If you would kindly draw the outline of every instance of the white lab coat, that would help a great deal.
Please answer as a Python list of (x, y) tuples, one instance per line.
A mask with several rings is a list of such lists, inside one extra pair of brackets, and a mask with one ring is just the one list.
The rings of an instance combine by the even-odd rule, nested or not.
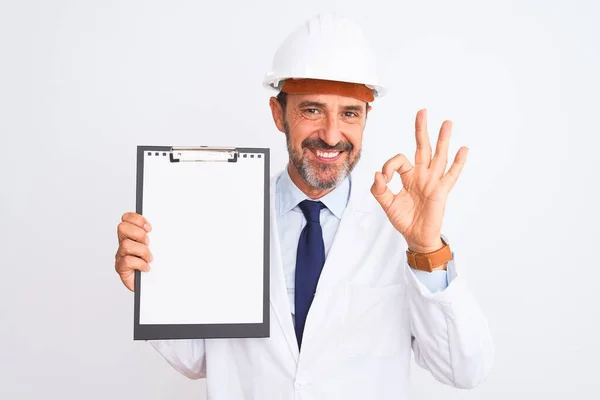
[(460, 388), (472, 388), (483, 380), (491, 369), (494, 350), (486, 319), (459, 273), (444, 291), (433, 294), (418, 280), (405, 263), (406, 242), (389, 221), (369, 191), (370, 185), (361, 185), (354, 178), (351, 197), (323, 269), (305, 327), (301, 354), (297, 346), (280, 253), (275, 207), (275, 176), (271, 183), (270, 338), (152, 341), (153, 345), (175, 369), (191, 379), (207, 378), (208, 399), (219, 400), (247, 399), (260, 400), (408, 399), (411, 348), (418, 365), (428, 370), (438, 381)]

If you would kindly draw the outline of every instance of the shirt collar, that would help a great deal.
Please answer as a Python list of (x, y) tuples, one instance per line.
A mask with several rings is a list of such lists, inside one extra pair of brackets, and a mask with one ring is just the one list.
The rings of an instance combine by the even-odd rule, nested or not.
[[(287, 166), (277, 182), (277, 189), (279, 203), (278, 212), (278, 216), (282, 216), (296, 207), (302, 201), (309, 198), (292, 182)], [(344, 211), (347, 205), (350, 193), (350, 178), (346, 177), (336, 188), (318, 200), (322, 202), (338, 219), (341, 219)]]

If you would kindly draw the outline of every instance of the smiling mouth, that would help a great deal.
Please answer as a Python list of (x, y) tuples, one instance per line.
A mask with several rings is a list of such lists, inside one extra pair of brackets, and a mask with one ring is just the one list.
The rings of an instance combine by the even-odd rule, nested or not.
[(314, 154), (317, 159), (318, 160), (322, 162), (333, 162), (339, 159), (343, 151), (326, 151), (318, 149), (310, 149), (310, 151)]

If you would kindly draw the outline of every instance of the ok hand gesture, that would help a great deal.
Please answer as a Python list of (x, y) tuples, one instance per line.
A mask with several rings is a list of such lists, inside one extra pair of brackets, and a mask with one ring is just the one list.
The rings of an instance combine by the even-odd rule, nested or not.
[[(432, 149), (428, 138), (426, 110), (420, 110), (417, 114), (415, 123), (416, 135), (416, 150), (414, 167), (404, 155), (399, 154), (387, 161), (380, 172), (376, 172), (371, 191), (387, 215), (391, 223), (405, 238), (410, 249), (418, 253), (427, 253), (437, 250), (443, 246), (441, 239), (441, 228), (447, 197), (457, 180), (466, 161), (468, 148), (462, 146), (458, 151), (450, 168), (447, 173), (448, 149), (452, 126), (451, 121), (444, 121), (440, 129), (435, 152), (432, 159)], [(387, 186), (395, 172), (399, 172), (404, 189), (395, 195)]]

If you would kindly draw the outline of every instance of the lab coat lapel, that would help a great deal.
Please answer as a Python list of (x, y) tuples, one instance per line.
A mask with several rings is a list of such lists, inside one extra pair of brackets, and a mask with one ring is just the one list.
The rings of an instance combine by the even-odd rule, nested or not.
[[(350, 198), (341, 220), (318, 283), (317, 292), (332, 290), (337, 285), (344, 281), (348, 281), (361, 265), (365, 255), (369, 250), (364, 238), (371, 228), (370, 208), (368, 206), (371, 194), (364, 187), (357, 178), (353, 178)], [(291, 355), (297, 364), (300, 356), (293, 324), (282, 262), (277, 222), (276, 193), (276, 182), (280, 174), (272, 178), (270, 186), (270, 228), (271, 232), (270, 247), (270, 301), (277, 320), (284, 334)], [(319, 329), (319, 321), (323, 321), (327, 316), (326, 305), (320, 303), (318, 294), (314, 300), (307, 318), (307, 322), (303, 338), (302, 359), (310, 358), (311, 350), (311, 336), (320, 334)]]
[(270, 190), (270, 261), (270, 302), (276, 317), (277, 321), (280, 325), (292, 356), (295, 362), (298, 363), (299, 351), (292, 319), (291, 312), (283, 268), (277, 222), (276, 201), (276, 182), (279, 174), (271, 179)]
[(361, 264), (360, 260), (364, 258), (365, 253), (368, 252), (367, 243), (364, 239), (371, 226), (372, 219), (369, 217), (370, 211), (366, 205), (369, 199), (366, 195), (370, 196), (371, 194), (365, 191), (356, 178), (353, 178), (350, 200), (343, 215), (338, 228), (318, 282), (317, 291), (327, 290), (335, 286), (341, 281), (347, 280)]
[(365, 238), (372, 228), (372, 218), (368, 217), (372, 214), (366, 206), (364, 189), (353, 184), (350, 200), (343, 215), (319, 279), (316, 294), (307, 317), (303, 338), (302, 349), (299, 362), (303, 364), (319, 357), (326, 336), (330, 329), (335, 329), (335, 325), (340, 322), (333, 319), (330, 308), (331, 304), (327, 302), (328, 295), (337, 290), (344, 290), (345, 283), (351, 281), (353, 277), (361, 267), (369, 250), (369, 247)]

